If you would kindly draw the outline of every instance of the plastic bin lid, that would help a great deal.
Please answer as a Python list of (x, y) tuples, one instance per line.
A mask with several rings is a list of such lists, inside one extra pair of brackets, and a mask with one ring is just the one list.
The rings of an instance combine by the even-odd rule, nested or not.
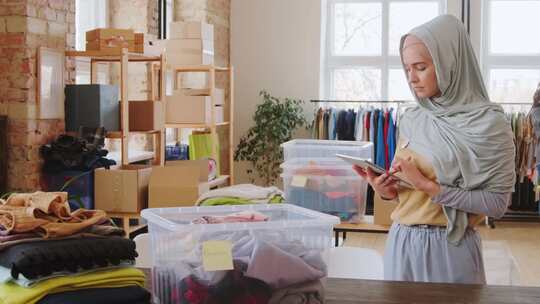
[(338, 146), (341, 148), (349, 146), (354, 148), (363, 147), (368, 148), (373, 146), (373, 142), (359, 141), (351, 141), (329, 140), (303, 139), (294, 139), (292, 140), (281, 144), (281, 147), (287, 147), (295, 145), (307, 145), (328, 146)]
[[(286, 168), (309, 167), (323, 167), (344, 168), (348, 168), (352, 169), (353, 166), (349, 163), (342, 159), (337, 157), (333, 158), (327, 157), (328, 158), (322, 157), (317, 158), (301, 157), (293, 158), (286, 161), (279, 165), (282, 168)], [(371, 161), (371, 158), (366, 158), (366, 159)]]
[[(187, 207), (157, 208), (143, 209), (140, 215), (151, 224), (157, 225), (166, 230), (182, 232), (187, 229), (204, 231), (206, 232), (233, 231), (251, 229), (280, 229), (306, 227), (332, 226), (340, 223), (339, 217), (329, 215), (294, 205), (282, 203), (283, 204), (232, 205), (234, 206), (209, 206)], [(267, 222), (249, 222), (214, 224), (193, 224), (192, 220), (202, 216), (215, 215), (224, 215), (242, 211), (257, 211), (271, 217)]]

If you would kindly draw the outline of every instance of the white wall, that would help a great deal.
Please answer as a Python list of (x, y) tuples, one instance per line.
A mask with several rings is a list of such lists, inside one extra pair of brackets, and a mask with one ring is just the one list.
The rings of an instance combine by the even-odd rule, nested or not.
[[(261, 100), (258, 94), (260, 90), (265, 89), (271, 94), (278, 97), (287, 97), (303, 99), (307, 104), (306, 109), (307, 119), (312, 119), (312, 106), (308, 100), (319, 98), (321, 39), (321, 0), (231, 0), (231, 63), (235, 69), (235, 122), (234, 126), (235, 144), (238, 144), (239, 139), (253, 123), (252, 116), (257, 105)], [(237, 164), (236, 171), (237, 183), (247, 181), (242, 164)]]

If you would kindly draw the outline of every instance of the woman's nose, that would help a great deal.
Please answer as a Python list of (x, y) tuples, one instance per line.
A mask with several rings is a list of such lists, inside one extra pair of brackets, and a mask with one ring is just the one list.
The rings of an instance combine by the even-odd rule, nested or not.
[(418, 81), (419, 80), (415, 72), (410, 72), (409, 75), (409, 79), (411, 83), (414, 83)]

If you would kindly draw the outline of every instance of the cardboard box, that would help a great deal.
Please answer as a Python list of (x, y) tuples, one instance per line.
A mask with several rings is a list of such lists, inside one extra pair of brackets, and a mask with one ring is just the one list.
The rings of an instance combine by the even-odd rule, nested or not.
[(197, 39), (174, 39), (166, 41), (166, 47), (167, 63), (171, 65), (209, 65), (214, 63), (214, 48), (213, 41)]
[(134, 41), (136, 45), (139, 44), (144, 44), (144, 33), (134, 33)]
[(176, 91), (174, 91), (172, 96), (167, 96), (165, 119), (167, 123), (181, 123), (204, 124), (211, 124), (211, 108), (214, 112), (214, 117), (215, 123), (220, 123), (224, 120), (222, 107), (212, 105), (211, 97), (207, 96), (186, 96)]
[[(181, 89), (181, 93), (185, 96), (210, 96), (210, 89), (206, 88), (206, 89), (189, 89), (183, 88), (185, 89)], [(214, 93), (214, 100), (213, 100), (215, 105), (224, 105), (225, 103), (225, 94), (223, 89), (215, 88)]]
[(131, 41), (135, 40), (134, 30), (128, 29), (104, 28), (99, 28), (86, 32), (86, 41), (103, 40), (114, 39), (127, 41)]
[(136, 53), (140, 53), (143, 54), (145, 49), (144, 46), (144, 44), (136, 44), (134, 47), (134, 51), (132, 52)]
[(179, 21), (175, 22), (170, 22), (169, 31), (169, 39), (197, 39), (214, 40), (214, 25), (202, 22), (186, 22)]
[(137, 213), (148, 206), (148, 189), (152, 167), (140, 165), (128, 165), (108, 170), (100, 168), (95, 170), (95, 187), (94, 191), (95, 201), (95, 208), (110, 212), (124, 212)]
[(164, 120), (163, 103), (159, 101), (129, 101), (129, 127), (130, 131), (144, 131), (159, 130), (164, 127)]
[(397, 205), (396, 201), (390, 201), (382, 200), (376, 193), (374, 196), (374, 224), (381, 225), (385, 225), (389, 226), (392, 225), (392, 221), (390, 217), (391, 214)]
[(163, 208), (170, 207), (193, 206), (201, 194), (209, 191), (208, 176), (208, 160), (198, 160), (196, 161), (177, 161), (167, 162), (165, 167), (154, 167), (150, 178), (149, 191), (149, 208)]
[(123, 48), (128, 48), (129, 53), (130, 52), (135, 52), (136, 50), (135, 44), (134, 41), (128, 41), (108, 40), (96, 40), (92, 41), (87, 41), (86, 44), (86, 50), (88, 51), (92, 50), (96, 51), (107, 50), (120, 50)]
[(208, 88), (210, 85), (209, 74), (205, 72), (190, 72), (188, 73), (180, 73), (181, 88), (188, 88), (197, 89)]
[(144, 53), (147, 55), (153, 56), (157, 56), (161, 55), (164, 51), (166, 46), (166, 40), (152, 39), (148, 39), (144, 44)]

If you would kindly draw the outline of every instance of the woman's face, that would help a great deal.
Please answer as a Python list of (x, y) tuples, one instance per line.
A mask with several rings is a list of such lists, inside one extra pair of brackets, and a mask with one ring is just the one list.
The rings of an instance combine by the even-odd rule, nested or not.
[(424, 98), (439, 97), (441, 93), (437, 83), (436, 73), (432, 58), (427, 48), (421, 40), (412, 35), (408, 35), (405, 40), (402, 52), (402, 57), (403, 63), (406, 69), (407, 77), (410, 84), (418, 98)]

